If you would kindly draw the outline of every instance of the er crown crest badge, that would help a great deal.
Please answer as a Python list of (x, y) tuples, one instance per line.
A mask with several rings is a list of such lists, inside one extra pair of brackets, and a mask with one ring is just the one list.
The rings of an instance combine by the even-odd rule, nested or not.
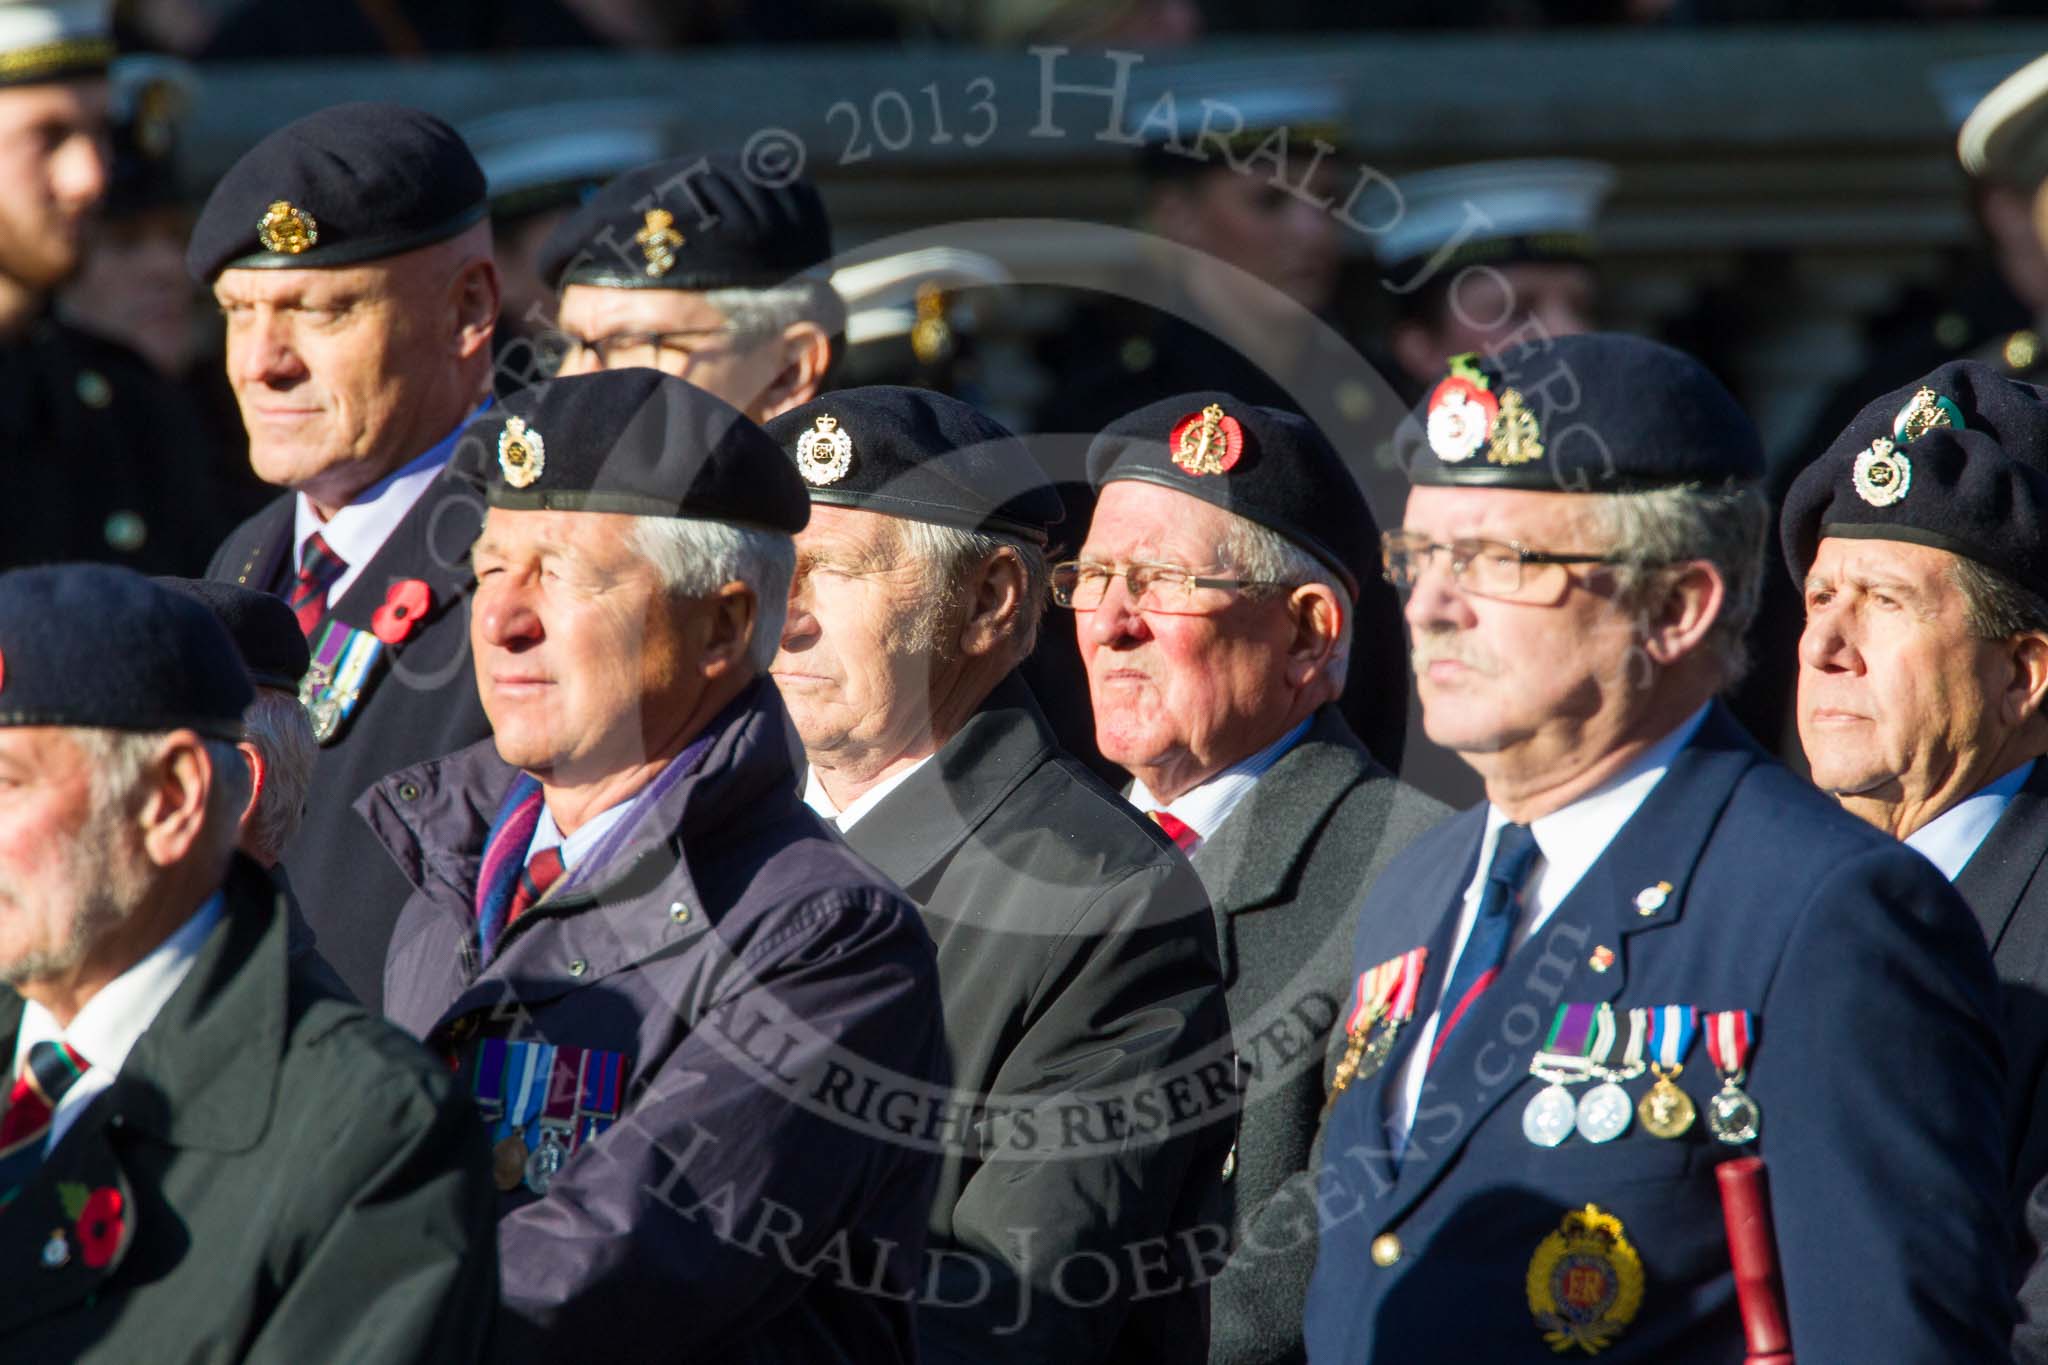
[(545, 444), (540, 432), (528, 427), (524, 420), (516, 416), (509, 419), (501, 433), (498, 443), (499, 464), (506, 483), (511, 487), (522, 489), (531, 485), (541, 476), (545, 467)]
[(796, 444), (796, 462), (799, 474), (812, 486), (829, 485), (844, 477), (850, 470), (854, 452), (850, 436), (840, 429), (836, 419), (828, 414), (820, 414), (815, 421), (813, 429), (802, 434)]
[(642, 228), (635, 235), (634, 240), (641, 248), (645, 261), (645, 273), (650, 277), (659, 277), (666, 274), (676, 263), (676, 249), (684, 244), (685, 238), (673, 228), (673, 215), (666, 210), (652, 209), (646, 212)]
[(258, 240), (266, 251), (288, 255), (298, 255), (313, 247), (318, 242), (318, 226), (312, 214), (284, 200), (271, 202), (257, 224)]
[(1192, 477), (1226, 473), (1237, 464), (1243, 453), (1244, 435), (1241, 424), (1233, 417), (1226, 415), (1220, 405), (1211, 403), (1198, 413), (1188, 415), (1175, 425), (1169, 437), (1170, 457), (1176, 466)]
[(1628, 1239), (1620, 1220), (1590, 1204), (1566, 1214), (1559, 1229), (1548, 1234), (1537, 1248), (1527, 1272), (1525, 1290), (1528, 1304), (1552, 1351), (1563, 1352), (1575, 1347), (1591, 1355), (1611, 1345), (1637, 1316), (1646, 1286), (1641, 1258)]

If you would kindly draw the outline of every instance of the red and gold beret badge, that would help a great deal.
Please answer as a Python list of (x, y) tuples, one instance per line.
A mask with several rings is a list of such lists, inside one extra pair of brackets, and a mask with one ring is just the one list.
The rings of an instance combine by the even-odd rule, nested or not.
[(1544, 451), (1537, 419), (1518, 390), (1510, 387), (1497, 397), (1491, 390), (1490, 379), (1477, 367), (1475, 355), (1456, 356), (1451, 362), (1451, 374), (1433, 389), (1426, 405), (1427, 437), (1431, 449), (1444, 464), (1463, 463), (1484, 449), (1488, 462), (1510, 467), (1542, 458)]
[(1209, 404), (1199, 412), (1187, 415), (1174, 426), (1169, 437), (1169, 453), (1174, 464), (1190, 476), (1218, 475), (1226, 473), (1238, 463), (1244, 449), (1244, 431), (1237, 419), (1226, 414), (1219, 404)]

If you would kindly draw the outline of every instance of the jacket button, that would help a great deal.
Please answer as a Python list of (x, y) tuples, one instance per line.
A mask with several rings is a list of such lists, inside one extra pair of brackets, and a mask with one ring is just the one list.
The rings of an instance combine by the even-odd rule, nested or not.
[(409, 781), (400, 784), (397, 790), (397, 794), (401, 800), (410, 802), (417, 799), (421, 794), (418, 786)]
[(678, 900), (669, 907), (670, 916), (675, 923), (685, 923), (689, 919), (690, 911), (687, 904)]
[(573, 959), (567, 965), (567, 969), (572, 976), (580, 977), (586, 973), (589, 964), (583, 959)]
[(1383, 1268), (1390, 1267), (1397, 1263), (1402, 1255), (1402, 1246), (1399, 1238), (1391, 1233), (1383, 1233), (1372, 1241), (1370, 1249), (1371, 1257), (1376, 1265)]

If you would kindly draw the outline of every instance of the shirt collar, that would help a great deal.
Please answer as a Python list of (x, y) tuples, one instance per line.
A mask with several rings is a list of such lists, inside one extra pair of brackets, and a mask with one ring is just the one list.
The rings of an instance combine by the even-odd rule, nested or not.
[(2035, 765), (2032, 759), (1969, 796), (1906, 837), (1904, 842), (1932, 861), (1947, 879), (1953, 882), (2000, 819), (2008, 805), (2028, 779)]
[(1307, 717), (1275, 741), (1237, 763), (1217, 773), (1170, 803), (1162, 805), (1140, 779), (1134, 779), (1128, 800), (1143, 813), (1161, 810), (1184, 822), (1200, 838), (1209, 838), (1264, 775), (1305, 735), (1313, 721)]
[[(1678, 727), (1644, 751), (1630, 766), (1591, 792), (1559, 810), (1533, 820), (1530, 826), (1544, 864), (1537, 886), (1538, 901), (1545, 906), (1559, 905), (1597, 860), (1665, 774), (1676, 755), (1692, 740), (1708, 714), (1711, 703), (1703, 705)], [(1498, 830), (1508, 822), (1499, 808), (1489, 805), (1480, 866), (1486, 867)]]
[(842, 832), (851, 828), (899, 786), (929, 762), (932, 755), (927, 756), (885, 779), (858, 798), (843, 811), (838, 810), (825, 792), (814, 767), (807, 768), (805, 804), (822, 818), (832, 823)]
[(537, 854), (549, 848), (560, 847), (565, 871), (590, 853), (610, 830), (627, 815), (633, 804), (633, 798), (626, 798), (587, 820), (573, 835), (564, 836), (545, 802), (526, 854), (528, 862)]
[(323, 523), (305, 493), (295, 497), (293, 571), (302, 563), (305, 543), (316, 530), (331, 551), (349, 567), (330, 590), (328, 601), (337, 601), (358, 570), (374, 556), (450, 458), (459, 435), (491, 402), (487, 398), (434, 446), (363, 491)]
[(198, 953), (223, 913), (223, 895), (217, 891), (178, 929), (153, 950), (99, 990), (75, 1015), (68, 1029), (59, 1027), (54, 1017), (40, 1004), (31, 1000), (24, 1005), (16, 1054), (23, 1057), (35, 1042), (61, 1040), (70, 1044), (95, 1070), (108, 1077), (117, 1074), (131, 1050), (187, 976)]

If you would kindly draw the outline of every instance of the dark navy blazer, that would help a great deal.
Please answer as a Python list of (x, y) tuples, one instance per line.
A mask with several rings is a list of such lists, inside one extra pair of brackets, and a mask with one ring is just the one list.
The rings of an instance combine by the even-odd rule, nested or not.
[[(1639, 1124), (1604, 1146), (1575, 1135), (1556, 1148), (1535, 1147), (1522, 1134), (1522, 1108), (1542, 1085), (1526, 1068), (1560, 1002), (1611, 1001), (1617, 1009), (1672, 1004), (1754, 1011), (1758, 1036), (1746, 1088), (1763, 1113), (1756, 1153), (1766, 1159), (1794, 1347), (1802, 1365), (1837, 1361), (1946, 1362), (2000, 1359), (2011, 1323), (2001, 1118), (2002, 1070), (1993, 969), (1975, 919), (1930, 862), (1844, 813), (1758, 749), (1720, 705), (1556, 912), (1514, 953), (1431, 1067), (1402, 1159), (1390, 1158), (1384, 1129), (1393, 1078), (1421, 1030), (1411, 1027), (1377, 1076), (1344, 1092), (1330, 1117), (1321, 1176), (1321, 1249), (1305, 1317), (1311, 1362), (1555, 1361), (1528, 1305), (1532, 1257), (1567, 1212), (1592, 1203), (1620, 1219), (1645, 1268), (1641, 1305), (1602, 1361), (1732, 1362), (1743, 1352), (1714, 1165), (1741, 1152), (1705, 1133), (1706, 1100), (1719, 1087), (1702, 1038), (1695, 1043), (1680, 1080), (1703, 1116), (1681, 1140), (1657, 1139)], [(1441, 992), (1458, 904), (1473, 873), (1486, 815), (1482, 805), (1423, 835), (1376, 882), (1361, 917), (1360, 971), (1388, 956), (1369, 934), (1377, 912), (1416, 902), (1441, 906), (1418, 1013), (1426, 1017)], [(1637, 892), (1662, 881), (1673, 888), (1660, 906), (1642, 914)], [(1370, 1249), (1384, 1233), (1399, 1238), (1399, 1257), (1382, 1267)], [(1647, 1075), (1627, 1087), (1636, 1100), (1650, 1088)]]

